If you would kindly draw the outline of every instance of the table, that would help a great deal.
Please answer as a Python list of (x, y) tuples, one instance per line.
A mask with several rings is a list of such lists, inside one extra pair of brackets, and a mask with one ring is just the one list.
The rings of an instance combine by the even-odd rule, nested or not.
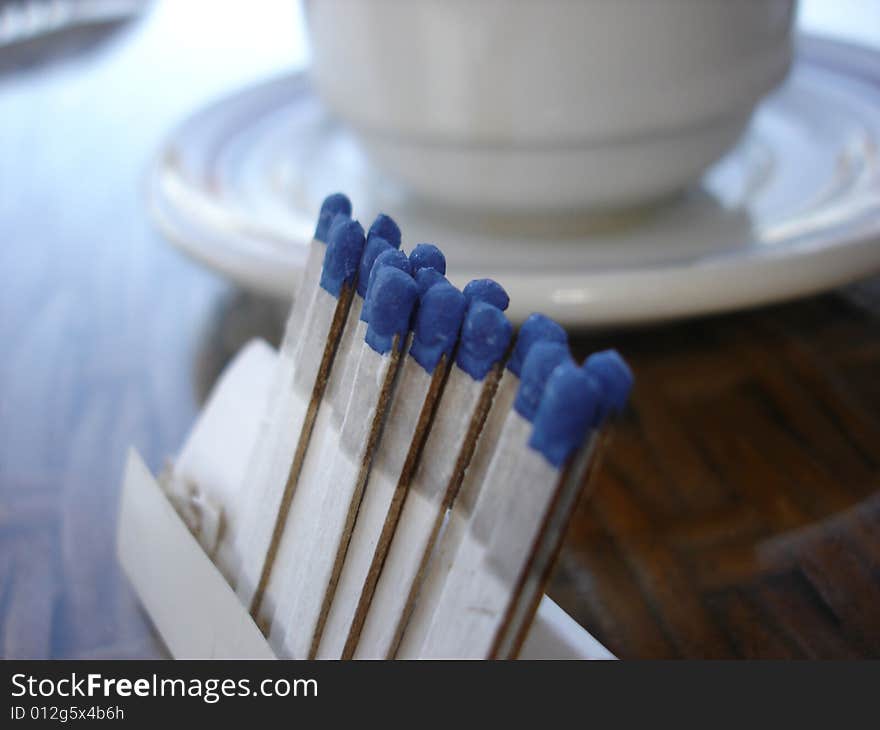
[[(880, 280), (874, 279), (833, 294), (752, 312), (614, 336), (611, 340), (631, 362), (638, 377), (631, 410), (619, 429), (596, 482), (594, 496), (580, 505), (550, 594), (621, 657), (880, 657), (880, 387), (876, 376), (880, 362)], [(582, 339), (577, 346), (587, 351), (609, 343)]]
[[(284, 306), (243, 292), (178, 255), (152, 230), (143, 205), (142, 175), (164, 132), (199, 104), (231, 89), (304, 62), (296, 6), (268, 1), (261, 3), (211, 3), (158, 3), (137, 20), (89, 33), (88, 44), (67, 44), (64, 57), (16, 71), (0, 64), (0, 522), (0, 655), (7, 657), (159, 657), (164, 652), (115, 561), (115, 517), (125, 451), (133, 444), (156, 472), (178, 448), (216, 374), (239, 345), (254, 335), (277, 341)], [(621, 657), (880, 656), (880, 351), (880, 278), (824, 296), (752, 312), (624, 333), (574, 338), (578, 354), (612, 343), (632, 362), (638, 379), (631, 409), (620, 424), (590, 497), (578, 510), (550, 591), (554, 598)]]

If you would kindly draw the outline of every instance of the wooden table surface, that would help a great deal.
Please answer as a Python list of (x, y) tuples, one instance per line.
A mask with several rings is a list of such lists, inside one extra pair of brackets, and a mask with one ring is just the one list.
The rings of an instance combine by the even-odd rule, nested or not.
[[(208, 3), (162, 3), (133, 23), (65, 45), (63, 57), (31, 64), (23, 70), (0, 51), (0, 529), (0, 655), (7, 657), (158, 657), (164, 654), (115, 561), (115, 519), (124, 454), (134, 444), (155, 471), (176, 451), (217, 371), (240, 344), (256, 334), (277, 340), (283, 306), (245, 293), (175, 253), (151, 228), (142, 197), (142, 171), (169, 126), (215, 95), (304, 61), (292, 3), (213, 3), (211, 16), (198, 14)], [(550, 594), (621, 657), (880, 657), (880, 278), (819, 297), (747, 313), (598, 337), (576, 336), (579, 354), (612, 343), (632, 362), (638, 381), (632, 405), (607, 455), (592, 498), (580, 506)]]

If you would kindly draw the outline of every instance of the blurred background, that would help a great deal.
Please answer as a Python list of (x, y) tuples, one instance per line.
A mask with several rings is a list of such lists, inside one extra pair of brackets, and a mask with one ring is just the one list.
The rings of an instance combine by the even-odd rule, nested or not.
[[(155, 472), (174, 456), (219, 371), (241, 344), (257, 335), (277, 343), (288, 304), (268, 287), (240, 285), (254, 270), (208, 259), (182, 240), (173, 241), (208, 267), (184, 256), (159, 232), (173, 228), (155, 202), (156, 159), (182, 121), (217, 99), (308, 67), (310, 55), (302, 6), (292, 0), (240, 2), (108, 0), (0, 0), (0, 484), (0, 657), (159, 657), (164, 651), (115, 562), (115, 520), (126, 449), (135, 446)], [(560, 304), (579, 355), (612, 344), (634, 365), (638, 383), (632, 406), (599, 475), (595, 494), (577, 514), (549, 594), (620, 657), (880, 657), (880, 386), (880, 279), (876, 279), (876, 221), (859, 208), (859, 257), (825, 294), (809, 283), (806, 298), (732, 313), (693, 309), (698, 318), (658, 322), (564, 294)], [(797, 30), (880, 49), (880, 4), (870, 0), (804, 0), (797, 9)], [(425, 220), (424, 237), (442, 236), (447, 207), (428, 212), (397, 192), (369, 191), (371, 204), (403, 207), (402, 229)], [(879, 196), (875, 147), (864, 195)], [(305, 194), (290, 205), (311, 216), (312, 199)], [(222, 183), (209, 175), (198, 183), (200, 195)], [(480, 236), (504, 229), (480, 219)], [(357, 214), (360, 177), (350, 183)], [(571, 302), (600, 319), (572, 314)], [(332, 186), (349, 191), (347, 179), (335, 179)], [(880, 74), (861, 82), (880, 88)]]

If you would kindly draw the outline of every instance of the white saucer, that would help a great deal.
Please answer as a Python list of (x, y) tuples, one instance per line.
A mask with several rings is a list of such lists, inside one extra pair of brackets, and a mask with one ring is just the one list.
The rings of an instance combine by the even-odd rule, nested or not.
[(379, 210), (389, 213), (401, 224), (406, 250), (422, 240), (438, 244), (446, 253), (450, 278), (460, 286), (476, 276), (491, 276), (503, 284), (511, 296), (510, 316), (517, 321), (537, 310), (575, 327), (631, 324), (731, 310), (817, 293), (880, 270), (880, 52), (819, 38), (801, 38), (789, 81), (758, 109), (743, 140), (685, 196), (650, 209), (596, 219), (569, 220), (467, 215), (436, 209), (408, 198), (371, 170), (352, 138), (326, 115), (301, 74), (291, 75), (239, 92), (197, 113), (174, 131), (152, 166), (149, 189), (151, 210), (162, 231), (185, 252), (245, 286), (266, 293), (291, 296), (323, 195), (338, 190), (348, 193), (365, 228)]

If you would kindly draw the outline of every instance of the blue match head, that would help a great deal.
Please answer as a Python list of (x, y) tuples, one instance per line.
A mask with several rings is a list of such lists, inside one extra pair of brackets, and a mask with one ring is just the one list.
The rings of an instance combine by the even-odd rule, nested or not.
[(463, 292), (469, 305), (474, 301), (481, 301), (492, 305), (503, 312), (508, 308), (509, 302), (509, 296), (502, 286), (492, 279), (476, 279), (471, 281), (464, 287)]
[(434, 269), (445, 276), (446, 270), (446, 262), (445, 257), (438, 247), (427, 243), (419, 243), (410, 254), (410, 260), (413, 276), (415, 276), (421, 269), (428, 268)]
[(560, 365), (554, 370), (547, 383), (534, 422), (534, 427), (528, 444), (543, 455), (552, 466), (560, 469), (572, 454), (581, 446), (595, 421), (601, 398), (600, 387), (595, 378), (571, 362)]
[(515, 346), (507, 365), (508, 369), (516, 376), (521, 377), (521, 372), (525, 361), (532, 347), (535, 343), (543, 341), (567, 344), (568, 340), (567, 333), (559, 324), (542, 314), (533, 313), (525, 321), (519, 330)]
[(368, 242), (375, 237), (382, 238), (394, 248), (399, 250), (401, 243), (401, 232), (395, 221), (388, 215), (380, 213), (376, 218), (370, 227), (367, 236)]
[(447, 281), (444, 275), (435, 269), (431, 268), (423, 268), (414, 273), (414, 277), (419, 288), (420, 296), (426, 292), (429, 288), (442, 281)]
[(363, 228), (357, 221), (338, 218), (331, 227), (327, 250), (324, 257), (323, 268), (319, 285), (334, 297), (338, 297), (344, 285), (353, 283), (356, 278), (365, 244), (365, 238)]
[(365, 322), (369, 322), (369, 309), (368, 305), (370, 296), (370, 290), (374, 283), (375, 278), (379, 270), (387, 266), (395, 268), (409, 274), (410, 270), (409, 258), (400, 250), (389, 247), (377, 256), (369, 272), (368, 283), (365, 292), (363, 304), (360, 319)]
[(599, 421), (603, 419), (608, 415), (621, 412), (625, 406), (634, 383), (634, 378), (630, 368), (616, 350), (611, 349), (595, 353), (589, 356), (584, 364), (583, 369), (595, 379), (601, 387), (602, 395), (598, 416)]
[[(336, 237), (342, 235), (343, 230), (351, 221), (351, 219), (341, 214), (338, 214), (333, 216), (328, 229), (325, 241), (328, 249), (330, 241)], [(326, 248), (324, 256), (326, 260)]]
[(455, 287), (447, 281), (441, 281), (430, 288), (420, 296), (417, 313), (415, 317), (413, 341), (410, 347), (410, 355), (429, 373), (433, 373), (440, 361), (442, 356), (446, 355), (448, 361), (456, 344), (466, 308), (465, 296)]
[[(419, 300), (431, 287), (440, 282), (444, 282), (449, 283), (445, 276), (435, 269), (431, 268), (423, 268), (414, 274), (419, 291)], [(417, 301), (412, 314), (412, 328), (415, 328), (415, 324), (418, 316), (419, 306), (419, 301)]]
[(330, 195), (325, 198), (322, 204), (317, 225), (315, 231), (314, 238), (327, 243), (331, 225), (336, 216), (340, 216), (344, 218), (351, 218), (352, 207), (348, 197), (341, 193), (336, 193)]
[(489, 303), (481, 301), (473, 301), (467, 309), (461, 331), (459, 347), (456, 358), (457, 365), (477, 381), (482, 380), (495, 364), (502, 360), (509, 346), (513, 332), (513, 327), (501, 310)]
[(362, 298), (366, 296), (369, 281), (373, 266), (378, 256), (384, 252), (396, 250), (385, 239), (377, 236), (368, 236), (360, 262), (357, 284), (357, 292)]
[(365, 340), (370, 347), (381, 354), (391, 351), (395, 335), (403, 337), (408, 332), (411, 311), (418, 295), (417, 287), (410, 274), (391, 266), (383, 266), (376, 274), (365, 304), (369, 306), (370, 318)]
[(529, 422), (533, 421), (542, 397), (547, 382), (552, 372), (562, 363), (573, 362), (567, 345), (557, 342), (545, 342), (536, 342), (529, 352), (521, 371), (519, 386), (514, 404), (515, 410)]

